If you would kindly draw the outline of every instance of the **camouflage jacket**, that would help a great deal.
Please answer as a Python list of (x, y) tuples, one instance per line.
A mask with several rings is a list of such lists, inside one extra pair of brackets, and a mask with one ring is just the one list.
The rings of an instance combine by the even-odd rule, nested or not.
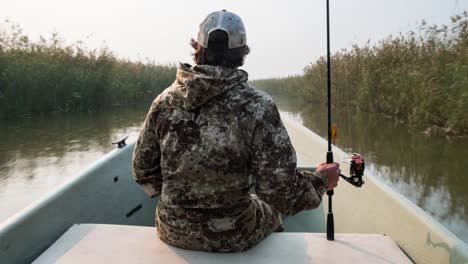
[[(251, 87), (246, 83), (248, 76), (245, 71), (204, 65), (191, 66), (187, 64), (181, 64), (177, 71), (175, 82), (155, 99), (145, 120), (135, 147), (133, 159), (133, 176), (150, 197), (160, 197), (155, 218), (159, 237), (165, 242), (180, 247), (199, 250), (224, 252), (245, 250), (276, 230), (280, 224), (279, 214), (288, 215), (319, 206), (327, 185), (326, 179), (317, 173), (304, 175), (296, 172), (296, 154), (273, 100), (265, 93)], [(257, 195), (248, 194), (252, 188)]]

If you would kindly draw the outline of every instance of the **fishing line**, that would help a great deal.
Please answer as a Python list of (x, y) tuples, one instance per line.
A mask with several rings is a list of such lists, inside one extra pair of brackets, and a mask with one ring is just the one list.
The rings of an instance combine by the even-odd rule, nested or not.
[(349, 86), (348, 79), (348, 63), (346, 60), (345, 67), (345, 79), (347, 94), (347, 112), (348, 122), (349, 138), (351, 141), (351, 148), (352, 146), (352, 138), (353, 140), (352, 133), (351, 121), (350, 102)]

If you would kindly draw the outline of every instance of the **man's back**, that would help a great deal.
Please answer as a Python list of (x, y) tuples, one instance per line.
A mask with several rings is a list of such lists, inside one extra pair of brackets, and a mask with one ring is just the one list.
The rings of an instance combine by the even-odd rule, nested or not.
[[(224, 69), (225, 75), (237, 76), (228, 81), (226, 77), (218, 77), (211, 73), (198, 73), (187, 67), (179, 69), (176, 83), (171, 86), (156, 99), (154, 108), (157, 116), (156, 128), (162, 154), (161, 161), (164, 182), (160, 201), (164, 206), (190, 208), (224, 208), (236, 206), (244, 206), (250, 202), (248, 192), (251, 186), (249, 179), (250, 171), (251, 141), (257, 122), (255, 114), (264, 110), (271, 101), (261, 92), (249, 87), (245, 82), (247, 76), (246, 72)], [(206, 71), (213, 71), (218, 67), (206, 66), (195, 66)], [(219, 85), (219, 80), (223, 80), (223, 85)]]

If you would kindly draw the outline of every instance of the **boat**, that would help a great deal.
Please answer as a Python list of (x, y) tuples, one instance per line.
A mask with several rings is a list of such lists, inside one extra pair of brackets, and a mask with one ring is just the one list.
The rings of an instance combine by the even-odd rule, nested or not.
[[(376, 177), (365, 174), (365, 186), (358, 189), (341, 180), (334, 196), (334, 208), (336, 241), (327, 241), (325, 237), (327, 206), (326, 198), (318, 209), (300, 213), (284, 219), (285, 232), (272, 234), (257, 246), (242, 253), (222, 254), (218, 253), (196, 252), (169, 247), (163, 243), (154, 244), (156, 248), (166, 246), (163, 251), (151, 250), (153, 257), (169, 260), (176, 254), (180, 263), (237, 262), (254, 263), (260, 260), (269, 263), (280, 263), (288, 259), (295, 263), (304, 262), (302, 256), (309, 246), (320, 245), (320, 250), (308, 250), (313, 254), (325, 254), (330, 247), (336, 256), (336, 262), (351, 262), (342, 251), (345, 244), (348, 249), (370, 258), (364, 262), (397, 263), (411, 262), (420, 263), (468, 263), (468, 245), (407, 199), (391, 189)], [(0, 224), (0, 263), (44, 263), (55, 262), (68, 251), (73, 250), (76, 243), (83, 243), (96, 249), (92, 239), (83, 239), (84, 233), (94, 232), (94, 243), (118, 243), (123, 249), (118, 253), (107, 254), (108, 259), (113, 256), (113, 263), (136, 250), (134, 245), (123, 243), (128, 235), (140, 235), (139, 239), (158, 241), (154, 228), (154, 215), (157, 199), (148, 198), (131, 176), (131, 158), (135, 142), (124, 143), (120, 141), (119, 147), (104, 156), (74, 177)], [(286, 115), (281, 115), (297, 153), (299, 166), (304, 169), (314, 169), (312, 165), (322, 162), (327, 149), (327, 141)], [(82, 244), (81, 251), (77, 249), (66, 256), (80, 263), (79, 258), (93, 255)], [(387, 251), (397, 252), (399, 258), (406, 261), (389, 261), (384, 257)], [(335, 160), (343, 160), (348, 154), (338, 148), (334, 147)], [(383, 241), (374, 253), (366, 249)], [(324, 260), (324, 256), (314, 256), (313, 260)], [(69, 263), (62, 258), (62, 263)]]

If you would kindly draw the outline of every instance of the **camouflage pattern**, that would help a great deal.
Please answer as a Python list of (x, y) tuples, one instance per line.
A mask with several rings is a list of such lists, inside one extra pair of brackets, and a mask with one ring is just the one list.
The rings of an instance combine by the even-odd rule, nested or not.
[[(257, 243), (280, 227), (281, 215), (292, 215), (301, 211), (317, 207), (321, 201), (321, 197), (326, 190), (327, 180), (318, 173), (296, 173), (296, 155), (273, 100), (266, 94), (251, 87), (246, 83), (248, 76), (245, 71), (204, 65), (191, 66), (182, 63), (178, 69), (175, 82), (155, 99), (145, 120), (134, 151), (133, 162), (133, 176), (148, 195), (159, 199), (156, 215), (156, 224), (159, 237), (164, 241), (175, 246), (190, 249), (219, 252), (242, 251)], [(248, 194), (254, 190), (256, 195)]]

